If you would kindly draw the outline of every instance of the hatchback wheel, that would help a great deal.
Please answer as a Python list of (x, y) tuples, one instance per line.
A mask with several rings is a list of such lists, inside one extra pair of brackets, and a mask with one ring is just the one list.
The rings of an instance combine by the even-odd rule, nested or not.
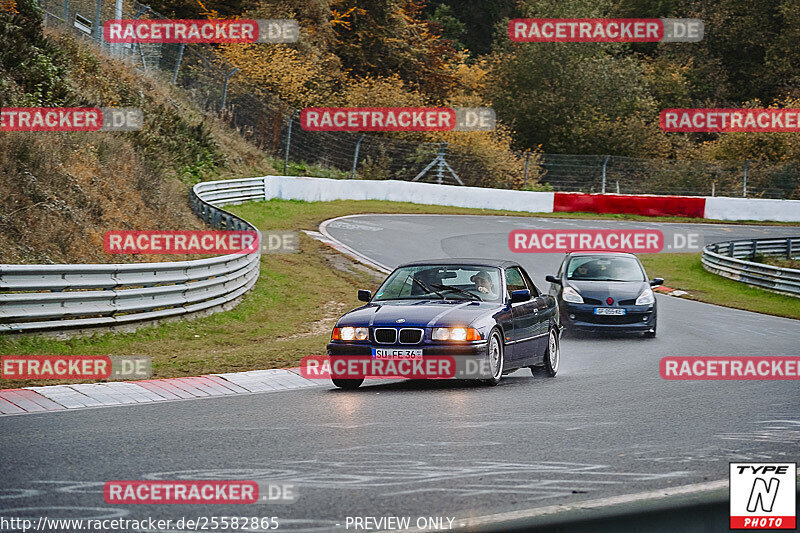
[(363, 383), (364, 379), (342, 379), (332, 378), (332, 382), (336, 387), (344, 389), (355, 389), (359, 387)]

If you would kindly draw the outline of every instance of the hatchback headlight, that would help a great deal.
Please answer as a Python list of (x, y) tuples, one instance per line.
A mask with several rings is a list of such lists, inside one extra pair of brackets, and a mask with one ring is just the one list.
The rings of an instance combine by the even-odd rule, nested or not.
[(563, 300), (567, 302), (581, 304), (585, 302), (577, 290), (570, 286), (566, 286), (563, 290), (562, 295)]
[(479, 340), (481, 339), (480, 334), (473, 328), (458, 327), (448, 328), (443, 328), (433, 328), (432, 335), (432, 340), (468, 341)]
[(638, 297), (634, 305), (648, 305), (653, 304), (655, 300), (653, 291), (648, 286)]
[(367, 340), (369, 336), (368, 332), (368, 328), (360, 327), (335, 327), (332, 333), (331, 340), (338, 340), (349, 341), (356, 340)]

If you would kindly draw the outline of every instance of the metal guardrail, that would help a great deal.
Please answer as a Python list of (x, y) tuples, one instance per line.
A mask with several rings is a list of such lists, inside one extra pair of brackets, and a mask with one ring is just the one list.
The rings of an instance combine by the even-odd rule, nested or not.
[[(236, 301), (254, 285), (259, 275), (261, 248), (249, 254), (232, 254), (206, 259), (175, 262), (116, 264), (0, 265), (0, 332), (31, 332), (125, 325), (205, 311)], [(199, 183), (190, 190), (190, 201), (193, 211), (211, 226), (229, 230), (259, 230), (247, 222), (217, 206), (264, 198), (264, 177)]]
[(701, 258), (703, 266), (707, 271), (751, 285), (795, 296), (800, 297), (800, 270), (780, 267), (752, 261), (759, 256), (781, 256), (789, 259), (800, 258), (800, 237), (781, 238), (738, 240), (714, 243), (704, 247)]

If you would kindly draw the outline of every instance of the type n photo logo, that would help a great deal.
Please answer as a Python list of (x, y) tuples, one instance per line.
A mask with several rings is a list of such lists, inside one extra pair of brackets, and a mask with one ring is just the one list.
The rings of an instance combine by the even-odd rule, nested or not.
[(730, 529), (757, 529), (792, 530), (796, 528), (797, 463), (730, 463)]

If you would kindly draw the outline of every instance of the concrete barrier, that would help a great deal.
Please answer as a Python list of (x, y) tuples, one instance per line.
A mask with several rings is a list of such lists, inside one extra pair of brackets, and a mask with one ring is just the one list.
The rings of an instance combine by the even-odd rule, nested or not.
[(538, 192), (456, 186), (391, 180), (341, 180), (320, 178), (269, 176), (266, 183), (266, 199), (275, 198), (312, 201), (351, 200), (380, 200), (435, 205), (530, 212), (553, 212), (553, 192)]
[(794, 200), (766, 199), (735, 198), (723, 197), (710, 197), (706, 199), (705, 218), (723, 220), (746, 220), (769, 221), (800, 222), (800, 201)]
[(341, 180), (322, 178), (281, 176), (264, 177), (265, 199), (277, 198), (309, 201), (356, 200), (380, 200), (435, 205), (538, 213), (569, 212), (616, 213), (652, 216), (674, 216), (726, 220), (743, 220), (800, 222), (800, 201), (745, 198), (599, 194), (538, 192), (469, 187), (389, 180)]

